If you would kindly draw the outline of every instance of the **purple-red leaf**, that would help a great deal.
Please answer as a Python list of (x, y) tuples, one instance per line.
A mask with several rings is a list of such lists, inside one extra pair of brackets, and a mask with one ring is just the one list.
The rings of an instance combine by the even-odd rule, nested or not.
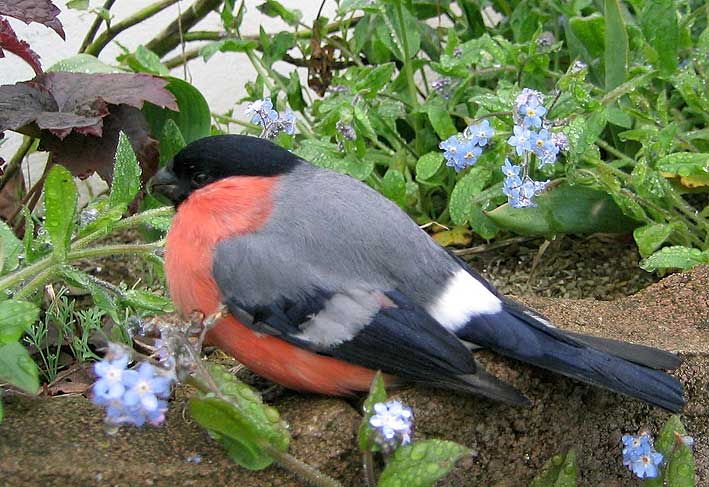
[(0, 130), (19, 130), (36, 135), (36, 128), (50, 131), (61, 140), (73, 131), (87, 135), (101, 136), (103, 128), (103, 118), (109, 114), (109, 105), (125, 104), (140, 109), (145, 101), (177, 111), (178, 109), (174, 96), (165, 88), (167, 81), (151, 75), (126, 73), (94, 74), (59, 72), (53, 72), (41, 75), (28, 82), (0, 86)]
[(0, 17), (0, 58), (5, 57), (3, 49), (13, 53), (21, 58), (30, 65), (38, 76), (43, 72), (40, 61), (39, 56), (32, 50), (27, 42), (19, 39), (8, 21)]
[(0, 0), (0, 15), (4, 15), (16, 18), (28, 24), (35, 22), (42, 24), (54, 30), (62, 39), (66, 39), (62, 24), (57, 17), (61, 11), (49, 0)]
[(49, 132), (43, 131), (40, 141), (39, 149), (52, 152), (52, 161), (67, 168), (75, 175), (81, 178), (89, 177), (95, 170), (108, 183), (112, 182), (114, 157), (118, 142), (119, 132), (123, 131), (128, 137), (141, 165), (144, 182), (156, 172), (159, 158), (157, 141), (150, 136), (150, 130), (143, 114), (139, 109), (125, 105), (109, 105), (110, 115), (104, 118), (102, 136), (83, 135), (77, 132), (72, 133), (62, 140)]

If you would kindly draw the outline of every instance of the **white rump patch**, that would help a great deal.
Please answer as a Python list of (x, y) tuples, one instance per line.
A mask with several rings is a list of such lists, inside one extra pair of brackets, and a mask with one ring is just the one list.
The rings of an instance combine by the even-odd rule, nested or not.
[(353, 338), (369, 323), (379, 310), (380, 306), (374, 294), (367, 291), (355, 290), (347, 293), (340, 293), (333, 295), (331, 299), (326, 302), (325, 307), (309, 320), (300, 325), (301, 332), (293, 336), (311, 343), (321, 349), (327, 350)]
[(450, 331), (454, 332), (464, 325), (474, 316), (499, 313), (502, 308), (501, 301), (480, 282), (462, 268), (454, 273), (449, 279), (444, 290), (434, 302), (426, 308), (429, 314)]

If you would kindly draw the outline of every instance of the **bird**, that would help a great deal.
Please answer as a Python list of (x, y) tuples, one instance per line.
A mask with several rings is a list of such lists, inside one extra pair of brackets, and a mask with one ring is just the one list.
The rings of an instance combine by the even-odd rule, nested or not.
[(344, 396), (368, 390), (376, 371), (381, 371), (392, 385), (417, 384), (475, 394), (511, 405), (531, 404), (529, 399), (517, 389), (488, 372), (474, 355), (484, 349), (670, 410), (679, 412), (685, 404), (681, 382), (665, 371), (678, 368), (682, 360), (675, 354), (645, 346), (561, 330), (539, 313), (503, 295), (454, 254), (440, 246), (398, 206), (367, 185), (344, 174), (316, 166), (268, 140), (245, 135), (227, 134), (201, 138), (186, 145), (152, 180), (149, 188), (174, 203), (176, 212), (166, 238), (165, 271), (168, 290), (178, 312), (187, 317), (196, 312), (208, 315), (225, 306), (229, 313), (208, 332), (207, 339), (255, 373), (293, 390)]

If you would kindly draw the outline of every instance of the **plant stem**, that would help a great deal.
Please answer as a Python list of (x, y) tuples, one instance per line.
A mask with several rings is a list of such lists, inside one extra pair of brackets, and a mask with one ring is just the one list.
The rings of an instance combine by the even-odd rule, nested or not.
[(104, 47), (119, 34), (127, 29), (136, 25), (164, 10), (170, 6), (178, 2), (180, 0), (161, 0), (140, 10), (134, 14), (108, 28), (97, 37), (92, 43), (87, 46), (83, 52), (96, 56), (98, 56)]
[(376, 481), (374, 472), (372, 452), (368, 450), (363, 453), (362, 456), (363, 469), (364, 473), (366, 487), (376, 487)]
[(264, 441), (260, 446), (283, 468), (297, 475), (304, 480), (313, 485), (319, 487), (342, 487), (341, 483), (298, 459), (289, 453), (278, 450)]
[(181, 38), (180, 32), (186, 32), (210, 13), (222, 4), (223, 0), (198, 0), (187, 9), (164, 30), (146, 44), (146, 47), (161, 57), (169, 52), (180, 44)]
[(601, 100), (601, 104), (607, 106), (614, 102), (619, 98), (632, 91), (647, 80), (656, 74), (656, 71), (652, 70), (629, 80), (616, 87), (605, 95)]
[(109, 228), (100, 229), (92, 233), (74, 241), (72, 245), (72, 249), (77, 250), (85, 247), (90, 243), (115, 231), (131, 228), (148, 222), (153, 218), (170, 216), (174, 212), (174, 208), (168, 206), (144, 211), (141, 213), (127, 217), (117, 222)]
[(22, 143), (10, 160), (7, 165), (0, 181), (0, 190), (2, 190), (7, 183), (12, 177), (15, 172), (20, 168), (22, 162), (34, 143), (35, 139), (32, 137), (24, 135)]
[[(88, 31), (78, 51), (80, 53), (84, 53), (87, 48), (94, 40), (99, 28), (104, 20), (101, 16), (97, 14), (95, 19)], [(106, 0), (102, 8), (109, 12), (116, 0)]]
[(51, 280), (56, 272), (56, 265), (46, 269), (35, 276), (29, 283), (24, 286), (13, 295), (13, 299), (20, 300), (25, 298), (33, 293), (39, 287), (43, 286)]
[[(415, 109), (419, 105), (418, 98), (418, 90), (415, 83), (411, 60), (408, 55), (409, 51), (409, 42), (404, 19), (403, 8), (400, 2), (395, 2), (395, 8), (397, 20), (401, 34), (401, 47), (405, 74), (412, 105)], [(422, 126), (421, 119), (419, 114), (414, 114), (415, 143), (416, 152), (419, 156), (422, 151), (421, 136)]]

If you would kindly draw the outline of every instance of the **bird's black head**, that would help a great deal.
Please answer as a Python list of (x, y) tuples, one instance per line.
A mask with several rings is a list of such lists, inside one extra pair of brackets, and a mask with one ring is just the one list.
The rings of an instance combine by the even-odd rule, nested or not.
[(170, 163), (153, 177), (150, 184), (152, 190), (165, 196), (177, 206), (186, 199), (192, 192), (221, 179), (234, 176), (275, 176), (289, 172), (300, 162), (299, 158), (281, 147), (267, 140), (255, 137), (240, 135), (218, 135), (203, 138), (190, 143), (178, 153)]

